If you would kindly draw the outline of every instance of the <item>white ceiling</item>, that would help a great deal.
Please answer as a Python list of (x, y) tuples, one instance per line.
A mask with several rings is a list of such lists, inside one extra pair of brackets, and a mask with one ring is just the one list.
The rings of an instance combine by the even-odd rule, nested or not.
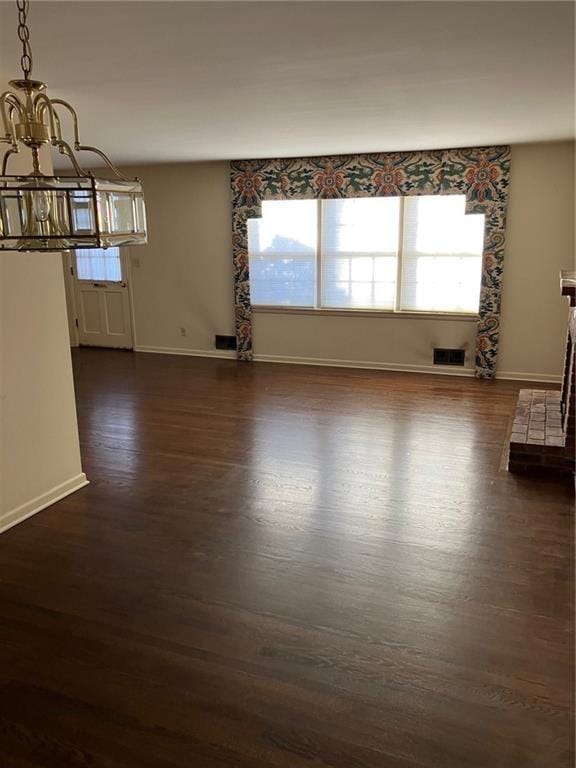
[[(50, 95), (69, 99), (79, 110), (83, 141), (101, 146), (119, 163), (200, 160), (414, 149), (562, 139), (574, 136), (574, 5), (570, 2), (404, 2), (32, 2), (29, 16), (36, 77), (48, 82)], [(0, 7), (1, 78), (19, 77), (15, 3), (1, 2)]]

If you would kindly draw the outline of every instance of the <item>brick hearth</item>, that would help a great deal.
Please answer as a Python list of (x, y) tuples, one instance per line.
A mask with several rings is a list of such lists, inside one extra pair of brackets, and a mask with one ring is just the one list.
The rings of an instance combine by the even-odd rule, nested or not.
[(520, 391), (510, 439), (509, 468), (511, 472), (534, 474), (573, 474), (575, 466), (575, 430), (576, 396), (574, 379), (576, 370), (575, 364), (576, 330), (576, 275), (572, 273), (561, 273), (561, 293), (570, 299), (570, 309), (562, 390), (558, 391), (532, 390), (526, 389)]
[(509, 469), (513, 472), (525, 472), (545, 470), (569, 474), (573, 471), (573, 457), (570, 450), (566, 445), (566, 437), (562, 428), (561, 393), (556, 391), (533, 390), (525, 389), (520, 391), (511, 435)]

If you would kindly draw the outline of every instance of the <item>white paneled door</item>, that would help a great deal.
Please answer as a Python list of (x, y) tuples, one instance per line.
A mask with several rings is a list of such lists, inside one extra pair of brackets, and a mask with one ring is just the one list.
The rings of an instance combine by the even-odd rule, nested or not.
[(119, 248), (83, 249), (75, 252), (73, 269), (79, 345), (120, 348), (133, 348), (133, 340), (130, 299), (125, 256)]

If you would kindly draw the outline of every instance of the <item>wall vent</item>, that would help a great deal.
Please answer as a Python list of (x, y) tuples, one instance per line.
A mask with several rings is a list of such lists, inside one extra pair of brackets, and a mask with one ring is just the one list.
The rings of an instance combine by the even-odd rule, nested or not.
[(456, 366), (465, 366), (465, 349), (434, 348), (433, 362), (435, 365)]
[(237, 350), (237, 344), (236, 337), (231, 335), (215, 335), (215, 348), (222, 350)]

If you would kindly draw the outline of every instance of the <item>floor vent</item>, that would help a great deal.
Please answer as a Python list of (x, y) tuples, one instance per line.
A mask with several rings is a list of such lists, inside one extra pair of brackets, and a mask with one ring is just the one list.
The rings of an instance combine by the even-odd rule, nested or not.
[(236, 350), (237, 346), (236, 337), (231, 335), (215, 335), (215, 348), (222, 350)]
[(436, 365), (465, 366), (465, 349), (434, 348), (433, 363)]

